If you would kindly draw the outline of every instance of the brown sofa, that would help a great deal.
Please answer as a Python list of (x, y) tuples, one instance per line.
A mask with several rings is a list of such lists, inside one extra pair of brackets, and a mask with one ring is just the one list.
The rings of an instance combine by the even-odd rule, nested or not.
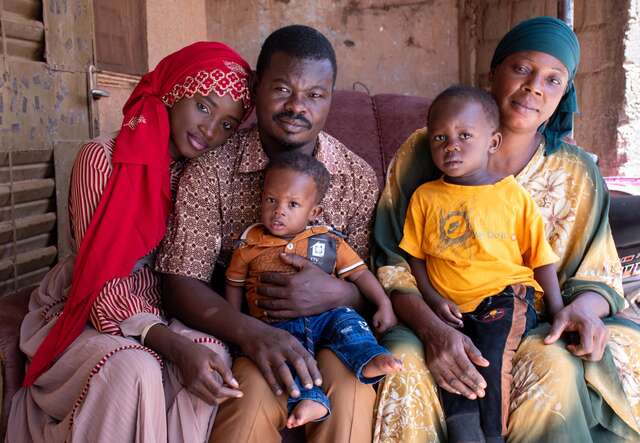
[[(361, 92), (347, 91), (338, 91), (335, 95), (329, 118), (325, 129), (344, 143), (363, 158), (375, 169), (382, 188), (385, 173), (397, 148), (415, 129), (424, 126), (426, 113), (430, 102), (427, 98), (386, 94), (371, 96)], [(0, 361), (2, 372), (0, 397), (2, 412), (0, 423), (0, 439), (4, 435), (10, 399), (20, 385), (24, 372), (24, 358), (18, 349), (19, 326), (27, 308), (29, 290), (24, 290), (15, 294), (0, 298)], [(632, 214), (640, 214), (640, 198), (626, 198), (622, 200), (616, 200), (612, 206), (612, 224), (617, 242), (623, 243), (627, 249), (638, 243), (640, 238), (637, 220), (632, 220)], [(304, 441), (300, 433), (288, 433), (285, 441)]]

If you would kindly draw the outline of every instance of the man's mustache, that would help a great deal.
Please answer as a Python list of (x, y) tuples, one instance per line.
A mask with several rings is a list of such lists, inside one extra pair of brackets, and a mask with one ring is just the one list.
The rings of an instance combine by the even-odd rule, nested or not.
[(297, 120), (303, 123), (308, 128), (306, 129), (311, 129), (312, 125), (310, 121), (305, 117), (301, 114), (296, 114), (292, 112), (289, 112), (285, 111), (274, 115), (273, 119), (274, 121), (279, 120), (283, 118), (290, 120)]

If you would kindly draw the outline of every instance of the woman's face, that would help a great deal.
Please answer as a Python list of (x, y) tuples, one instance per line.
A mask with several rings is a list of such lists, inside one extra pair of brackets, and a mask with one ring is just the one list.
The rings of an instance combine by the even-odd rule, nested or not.
[(492, 83), (492, 93), (498, 104), (500, 111), (502, 128), (517, 132), (528, 131), (535, 131), (541, 124), (549, 119), (557, 107), (566, 89), (569, 77), (568, 72), (564, 64), (554, 57), (546, 53), (534, 51), (524, 51), (512, 54), (495, 67), (491, 77)]
[(191, 98), (185, 97), (176, 103), (170, 110), (170, 127), (171, 131), (170, 142), (171, 155), (174, 159), (185, 158), (194, 158), (209, 150), (222, 144), (233, 134), (240, 124), (244, 112), (241, 102), (234, 101), (229, 94), (219, 97), (214, 93), (204, 96), (197, 93)]

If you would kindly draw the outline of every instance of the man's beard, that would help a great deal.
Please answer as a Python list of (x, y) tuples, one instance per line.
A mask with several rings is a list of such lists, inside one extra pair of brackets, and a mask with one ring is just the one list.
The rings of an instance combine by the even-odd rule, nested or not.
[(291, 152), (299, 149), (306, 145), (309, 142), (292, 142), (280, 140), (278, 140), (278, 142), (283, 149), (283, 150), (287, 152)]

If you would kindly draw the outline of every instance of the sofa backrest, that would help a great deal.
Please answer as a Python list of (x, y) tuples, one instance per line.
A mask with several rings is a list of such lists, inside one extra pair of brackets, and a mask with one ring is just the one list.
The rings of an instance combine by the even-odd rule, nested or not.
[[(376, 173), (381, 190), (385, 174), (390, 162), (401, 143), (405, 141), (412, 132), (426, 125), (426, 115), (431, 101), (425, 97), (408, 96), (393, 94), (382, 94), (371, 96), (363, 92), (343, 90), (336, 90), (334, 94), (332, 104), (325, 128), (326, 132), (332, 135), (365, 160), (372, 166)], [(243, 127), (255, 123), (255, 115), (251, 115)]]
[(401, 143), (405, 141), (412, 132), (426, 125), (426, 116), (430, 102), (427, 98), (392, 94), (383, 94), (372, 96), (362, 92), (341, 90), (335, 92), (329, 116), (326, 125), (325, 130), (343, 143), (350, 149), (367, 161), (375, 169), (381, 189), (386, 171), (393, 156)]

